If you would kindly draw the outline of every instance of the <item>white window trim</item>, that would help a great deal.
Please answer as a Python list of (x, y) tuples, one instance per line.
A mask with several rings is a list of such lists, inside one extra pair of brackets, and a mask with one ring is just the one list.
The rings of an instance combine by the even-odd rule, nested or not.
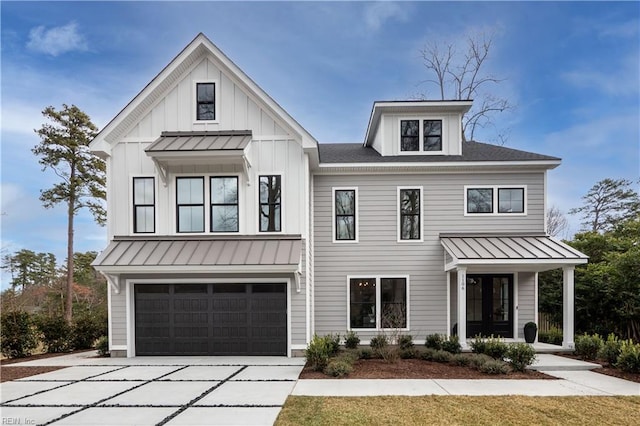
[[(463, 208), (464, 216), (469, 217), (491, 217), (495, 216), (506, 217), (510, 217), (527, 216), (528, 212), (528, 190), (527, 185), (515, 184), (517, 185), (464, 185), (464, 199)], [(469, 189), (493, 189), (493, 197), (492, 201), (493, 205), (493, 213), (469, 213), (467, 210), (467, 194)], [(523, 189), (523, 213), (499, 213), (498, 194), (498, 189)]]
[[(424, 195), (423, 186), (398, 186), (397, 189), (396, 210), (397, 220), (397, 243), (420, 243), (424, 242)], [(409, 189), (418, 189), (420, 193), (420, 204), (419, 208), (420, 214), (420, 239), (401, 239), (401, 208), (400, 204), (401, 198), (400, 196), (401, 190), (406, 190)]]
[[(358, 187), (333, 187), (332, 190), (332, 242), (340, 244), (351, 244), (359, 242), (359, 210), (358, 191)], [(335, 197), (336, 191), (348, 191), (352, 190), (356, 193), (354, 194), (355, 200), (355, 221), (354, 225), (355, 229), (355, 240), (340, 240), (336, 239), (336, 214)]]
[[(182, 173), (171, 176), (169, 187), (171, 208), (171, 235), (179, 236), (190, 235), (206, 235), (227, 236), (240, 235), (244, 233), (244, 224), (242, 212), (242, 201), (244, 182), (242, 173), (234, 172), (229, 173)], [(211, 224), (211, 213), (210, 178), (215, 177), (228, 177), (238, 177), (238, 219), (239, 223), (237, 232), (211, 232), (210, 228)], [(200, 177), (204, 178), (204, 222), (204, 232), (178, 232), (177, 225), (177, 178), (184, 178), (196, 178)]]
[[(285, 234), (286, 223), (285, 210), (285, 182), (285, 173), (281, 171), (277, 171), (273, 172), (258, 172), (255, 177), (256, 181), (254, 196), (256, 204), (255, 216), (256, 218), (256, 235), (278, 235)], [(260, 231), (260, 176), (274, 176), (279, 174), (281, 187), (280, 202), (281, 209), (280, 212), (280, 231)]]
[[(406, 331), (410, 331), (410, 275), (394, 274), (388, 274), (380, 275), (372, 274), (370, 275), (348, 275), (346, 281), (347, 299), (347, 308), (346, 327), (347, 331), (366, 332), (380, 332), (396, 330)], [(372, 278), (376, 280), (376, 328), (351, 328), (350, 317), (350, 283), (351, 279), (362, 279), (365, 278)], [(381, 279), (388, 279), (390, 278), (396, 278), (405, 279), (406, 285), (406, 327), (397, 329), (385, 328), (381, 328)]]
[[(220, 115), (219, 107), (220, 103), (219, 98), (220, 92), (219, 85), (219, 81), (216, 79), (204, 79), (200, 80), (192, 80), (192, 100), (191, 105), (192, 111), (192, 117), (194, 124), (218, 124)], [(215, 101), (214, 103), (216, 120), (197, 120), (197, 84), (201, 84), (203, 83), (214, 83), (214, 91)]]
[[(445, 151), (445, 146), (447, 139), (446, 123), (447, 123), (446, 117), (442, 116), (410, 116), (408, 117), (398, 117), (397, 123), (396, 146), (398, 155), (443, 155)], [(420, 120), (419, 129), (419, 151), (402, 151), (401, 146), (401, 121), (405, 121), (408, 120)], [(426, 120), (440, 120), (442, 123), (442, 132), (441, 139), (442, 149), (438, 151), (427, 151), (423, 150), (424, 146), (424, 126), (422, 122)]]
[[(158, 176), (155, 174), (130, 174), (128, 186), (128, 197), (129, 209), (128, 213), (129, 217), (129, 234), (133, 236), (136, 235), (146, 235), (150, 236), (158, 234), (159, 222), (159, 214), (158, 216), (159, 208), (158, 201), (159, 195)], [(154, 233), (147, 233), (135, 232), (134, 196), (134, 178), (154, 178)]]

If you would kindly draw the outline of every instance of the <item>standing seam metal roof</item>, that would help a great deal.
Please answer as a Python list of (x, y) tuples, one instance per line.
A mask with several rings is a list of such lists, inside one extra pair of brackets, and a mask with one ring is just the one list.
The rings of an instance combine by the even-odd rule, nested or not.
[(158, 152), (201, 151), (230, 150), (243, 150), (250, 142), (252, 138), (252, 131), (229, 131), (219, 132), (210, 131), (206, 132), (162, 132), (161, 136), (144, 151), (153, 153)]

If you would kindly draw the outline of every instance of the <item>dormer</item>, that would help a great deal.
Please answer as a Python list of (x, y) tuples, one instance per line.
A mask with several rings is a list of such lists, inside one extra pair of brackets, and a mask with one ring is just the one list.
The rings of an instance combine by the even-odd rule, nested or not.
[(365, 138), (364, 147), (373, 147), (381, 156), (440, 155), (462, 155), (462, 116), (472, 107), (472, 101), (379, 101), (374, 103)]

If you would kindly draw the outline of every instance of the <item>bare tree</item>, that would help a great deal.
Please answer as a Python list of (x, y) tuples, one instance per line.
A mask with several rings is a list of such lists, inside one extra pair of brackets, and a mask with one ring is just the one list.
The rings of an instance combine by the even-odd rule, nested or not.
[(565, 216), (558, 207), (554, 205), (549, 208), (546, 212), (546, 230), (547, 234), (556, 237), (562, 238), (566, 237), (567, 230), (569, 225), (568, 221)]
[[(485, 74), (484, 69), (488, 60), (494, 36), (481, 33), (476, 35), (467, 35), (465, 50), (459, 50), (458, 46), (451, 42), (441, 45), (436, 42), (427, 43), (420, 52), (425, 67), (430, 77), (422, 82), (434, 86), (440, 100), (475, 100), (473, 107), (463, 116), (463, 140), (473, 140), (477, 129), (494, 125), (493, 120), (494, 115), (514, 107), (508, 100), (497, 96), (485, 91), (486, 87), (499, 83), (504, 80), (490, 74)], [(497, 137), (500, 142), (504, 143), (506, 132), (499, 132)], [(428, 94), (421, 94), (420, 99), (429, 99)]]

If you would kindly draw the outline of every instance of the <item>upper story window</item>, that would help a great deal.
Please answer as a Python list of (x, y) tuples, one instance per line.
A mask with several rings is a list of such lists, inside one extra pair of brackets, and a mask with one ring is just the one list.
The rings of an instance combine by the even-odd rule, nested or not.
[(357, 206), (357, 188), (334, 188), (334, 241), (346, 241), (357, 242), (357, 218), (356, 214)]
[(239, 214), (238, 191), (238, 176), (224, 177), (210, 177), (210, 197), (211, 203), (210, 226), (212, 232), (239, 232)]
[(134, 233), (155, 233), (155, 186), (153, 177), (133, 177), (133, 229)]
[(400, 188), (398, 190), (398, 237), (399, 241), (409, 241), (413, 240), (422, 241), (422, 187), (414, 188)]
[(465, 190), (466, 205), (465, 214), (526, 214), (526, 186), (515, 187), (511, 187), (489, 186), (491, 187), (466, 187)]
[(379, 277), (352, 278), (348, 280), (349, 289), (348, 293), (349, 301), (348, 305), (349, 329), (403, 329), (408, 327), (408, 306), (407, 302), (408, 286), (408, 279), (404, 277), (393, 278)]
[(216, 84), (213, 82), (204, 82), (200, 83), (196, 83), (196, 120), (201, 121), (211, 121), (216, 120)]
[(204, 232), (204, 177), (176, 177), (176, 184), (177, 216), (177, 232)]
[(259, 177), (259, 232), (281, 232), (281, 175), (266, 175)]
[(442, 119), (411, 119), (409, 120), (400, 120), (400, 148), (401, 152), (439, 152), (443, 150), (442, 143), (443, 136), (442, 127)]

